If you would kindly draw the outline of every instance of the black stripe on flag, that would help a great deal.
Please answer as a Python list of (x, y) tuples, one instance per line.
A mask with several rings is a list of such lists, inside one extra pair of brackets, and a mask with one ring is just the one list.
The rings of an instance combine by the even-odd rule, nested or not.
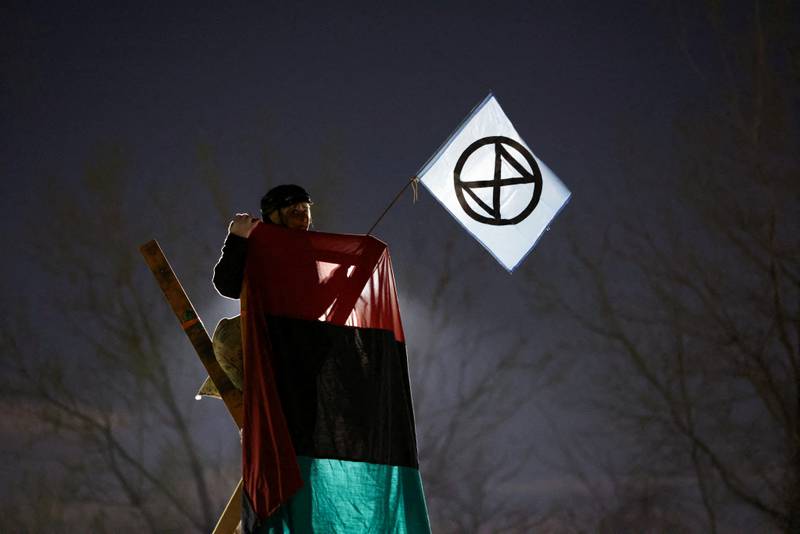
[(297, 455), (419, 468), (405, 344), (396, 340), (392, 332), (385, 330), (340, 326), (325, 322), (270, 316), (268, 320), (269, 336), (273, 353), (273, 361), (281, 403)]

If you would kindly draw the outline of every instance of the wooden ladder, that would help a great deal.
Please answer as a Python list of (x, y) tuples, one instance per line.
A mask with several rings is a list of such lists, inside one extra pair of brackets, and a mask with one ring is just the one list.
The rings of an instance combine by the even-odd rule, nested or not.
[[(243, 401), (242, 394), (232, 383), (220, 366), (214, 354), (212, 342), (197, 313), (171, 267), (157, 241), (152, 240), (140, 247), (140, 251), (158, 283), (178, 321), (190, 341), (212, 381), (217, 388), (224, 403), (239, 429), (243, 426)], [(241, 511), (242, 479), (239, 483), (228, 501), (214, 529), (212, 534), (233, 534), (240, 520)]]

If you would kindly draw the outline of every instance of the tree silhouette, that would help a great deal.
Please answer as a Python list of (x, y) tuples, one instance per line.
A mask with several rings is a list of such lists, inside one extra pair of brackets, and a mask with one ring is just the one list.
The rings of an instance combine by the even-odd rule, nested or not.
[[(721, 10), (719, 3), (710, 3), (704, 29), (711, 42), (698, 40), (698, 27), (678, 33), (678, 42), (707, 91), (704, 99), (686, 107), (676, 125), (678, 134), (673, 167), (647, 184), (653, 195), (676, 200), (619, 211), (618, 219), (597, 243), (574, 237), (569, 262), (574, 291), (556, 292), (554, 286), (537, 283), (537, 299), (546, 293), (582, 335), (579, 351), (592, 355), (595, 388), (594, 406), (604, 414), (603, 430), (629, 451), (624, 472), (615, 476), (640, 481), (655, 480), (670, 488), (671, 506), (683, 517), (693, 518), (696, 530), (725, 531), (739, 519), (743, 510), (782, 531), (795, 533), (800, 527), (800, 224), (797, 216), (800, 170), (798, 155), (798, 41), (789, 24), (793, 8), (789, 3), (755, 4), (746, 12)], [(696, 58), (711, 49), (718, 56), (713, 68)], [(628, 522), (627, 529), (647, 526)]]

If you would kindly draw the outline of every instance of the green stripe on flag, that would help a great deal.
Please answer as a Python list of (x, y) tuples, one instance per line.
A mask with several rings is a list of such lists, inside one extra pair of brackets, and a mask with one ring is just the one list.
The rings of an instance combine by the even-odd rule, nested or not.
[(420, 475), (417, 469), (407, 467), (328, 459), (320, 459), (297, 456), (304, 485), (298, 493), (254, 532), (261, 534), (351, 533), (356, 534), (377, 533), (429, 533), (430, 528)]

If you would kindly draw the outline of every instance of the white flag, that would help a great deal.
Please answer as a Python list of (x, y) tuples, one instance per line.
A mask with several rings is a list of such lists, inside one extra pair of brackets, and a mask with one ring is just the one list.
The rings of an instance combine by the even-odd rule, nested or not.
[(568, 201), (571, 193), (551, 170), (533, 154), (514, 128), (491, 92), (467, 117), (417, 174), (420, 180), (443, 205), (507, 270), (512, 271), (530, 251), (553, 219)]

